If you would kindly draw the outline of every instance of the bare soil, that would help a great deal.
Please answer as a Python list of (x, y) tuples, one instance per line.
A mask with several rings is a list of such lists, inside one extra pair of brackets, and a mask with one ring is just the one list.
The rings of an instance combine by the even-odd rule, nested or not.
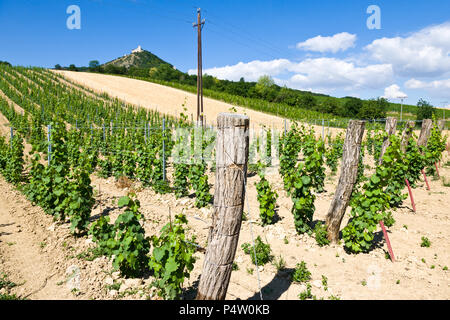
[[(312, 294), (327, 300), (332, 295), (345, 299), (450, 299), (450, 282), (449, 271), (444, 269), (450, 265), (450, 187), (444, 186), (442, 180), (429, 179), (431, 190), (427, 191), (422, 182), (413, 191), (417, 212), (413, 212), (409, 197), (393, 214), (396, 221), (388, 232), (396, 259), (394, 263), (384, 257), (387, 248), (380, 229), (377, 233), (375, 249), (369, 253), (356, 255), (346, 253), (342, 244), (319, 247), (312, 236), (296, 234), (291, 212), (292, 202), (285, 192), (277, 168), (269, 168), (267, 178), (279, 195), (277, 202), (277, 214), (280, 218), (273, 225), (262, 227), (259, 223), (259, 205), (257, 201), (255, 183), (259, 180), (258, 176), (249, 176), (247, 182), (247, 195), (251, 212), (245, 211), (249, 219), (243, 222), (235, 261), (238, 267), (232, 274), (227, 299), (260, 299), (259, 286), (264, 299), (297, 300), (300, 292), (305, 290), (305, 284), (290, 283), (288, 273), (304, 260), (312, 275)], [(40, 208), (34, 206), (18, 191), (0, 176), (0, 270), (18, 285), (7, 292), (31, 299), (157, 299), (151, 285), (152, 278), (147, 276), (141, 279), (125, 279), (113, 270), (111, 262), (105, 257), (86, 258), (89, 248), (96, 247), (87, 236), (76, 238), (70, 235), (68, 224), (56, 222)], [(205, 246), (212, 208), (195, 209), (193, 196), (176, 200), (174, 194), (160, 195), (135, 183), (126, 188), (118, 186), (114, 178), (104, 179), (92, 175), (96, 203), (91, 215), (93, 220), (102, 213), (110, 216), (112, 223), (121, 212), (117, 205), (117, 200), (132, 190), (136, 193), (146, 220), (144, 227), (148, 236), (159, 234), (160, 229), (169, 221), (169, 216), (182, 212), (187, 216), (189, 223), (188, 234), (195, 234), (200, 245)], [(82, 77), (86, 85), (94, 89), (103, 89), (112, 95), (119, 95), (128, 102), (141, 104), (137, 92), (148, 90), (148, 100), (155, 98), (155, 103), (166, 111), (172, 106), (181, 106), (184, 91), (179, 99), (174, 97), (176, 90), (148, 83), (138, 84), (133, 80), (102, 75), (74, 73), (72, 78)], [(286, 261), (286, 270), (279, 273), (271, 262), (259, 268), (260, 287), (258, 283), (258, 271), (241, 248), (242, 243), (250, 242), (259, 235), (270, 244), (275, 260), (281, 256)], [(314, 221), (324, 221), (340, 175), (333, 176), (327, 171), (324, 192), (317, 195)], [(185, 283), (185, 299), (194, 298), (203, 263), (203, 253), (196, 252), (198, 258), (190, 278)], [(446, 151), (439, 174), (448, 180), (450, 176), (449, 155)], [(366, 154), (367, 175), (374, 167), (372, 158)], [(430, 247), (421, 247), (421, 236), (427, 237), (432, 242)], [(227, 111), (226, 107), (217, 102), (217, 111)], [(208, 172), (209, 182), (214, 185), (214, 173)], [(322, 283), (322, 275), (328, 279), (326, 291)], [(341, 229), (348, 223), (348, 213), (342, 222)], [(0, 123), (4, 129), (7, 121), (0, 116)], [(172, 168), (168, 167), (168, 179), (172, 177)], [(7, 135), (8, 130), (2, 130), (2, 134)], [(247, 110), (252, 122), (251, 110)], [(216, 116), (211, 114), (209, 120)]]

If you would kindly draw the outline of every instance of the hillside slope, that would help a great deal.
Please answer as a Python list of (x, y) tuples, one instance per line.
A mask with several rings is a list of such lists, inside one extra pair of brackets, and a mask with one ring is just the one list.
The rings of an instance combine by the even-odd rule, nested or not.
[(149, 69), (147, 68), (157, 67), (164, 64), (168, 65), (172, 67), (172, 65), (150, 52), (145, 50), (141, 50), (143, 51), (132, 53), (108, 62), (103, 65), (104, 66), (112, 65), (116, 67), (125, 67), (127, 70), (131, 67)]
[[(183, 110), (183, 104), (187, 108), (186, 112), (190, 120), (191, 114), (195, 121), (197, 106), (197, 95), (177, 89), (145, 81), (116, 76), (93, 73), (76, 72), (66, 71), (53, 71), (62, 75), (68, 79), (92, 89), (98, 92), (105, 92), (112, 97), (116, 97), (130, 103), (147, 108), (156, 110), (160, 112), (178, 117)], [(251, 125), (256, 128), (260, 125), (273, 126), (281, 129), (284, 125), (284, 118), (271, 115), (208, 98), (204, 97), (204, 114), (208, 125), (212, 124), (216, 124), (217, 115), (221, 112), (230, 112), (230, 108), (235, 108), (239, 114), (247, 114), (251, 120)]]

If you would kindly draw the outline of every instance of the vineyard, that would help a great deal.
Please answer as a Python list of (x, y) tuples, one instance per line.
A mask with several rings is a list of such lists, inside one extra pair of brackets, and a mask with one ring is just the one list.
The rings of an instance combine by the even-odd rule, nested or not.
[[(38, 299), (195, 299), (213, 218), (216, 177), (217, 128), (210, 124), (204, 128), (193, 125), (185, 104), (178, 106), (178, 117), (128, 103), (124, 100), (91, 89), (60, 74), (43, 69), (0, 66), (0, 182), (3, 207), (0, 213), (0, 298)], [(278, 127), (260, 125), (250, 130), (246, 188), (246, 201), (227, 299), (448, 299), (450, 295), (448, 268), (450, 261), (448, 238), (450, 227), (448, 203), (450, 163), (447, 137), (440, 122), (435, 119), (421, 123), (401, 122), (388, 134), (388, 120), (363, 123), (360, 143), (353, 167), (357, 168), (348, 201), (337, 223), (328, 214), (341, 184), (345, 156), (350, 152), (345, 140), (352, 122), (329, 122), (328, 125), (345, 129), (328, 128), (305, 117), (304, 122), (280, 122)]]

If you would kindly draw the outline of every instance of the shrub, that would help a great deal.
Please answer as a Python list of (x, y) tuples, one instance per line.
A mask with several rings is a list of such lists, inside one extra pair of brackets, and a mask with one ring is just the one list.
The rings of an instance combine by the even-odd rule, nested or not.
[(292, 275), (292, 281), (300, 283), (302, 282), (306, 282), (310, 280), (311, 280), (311, 274), (309, 270), (308, 270), (305, 262), (303, 260), (302, 262), (297, 264), (295, 269)]
[[(252, 263), (256, 265), (263, 265), (273, 260), (273, 256), (271, 254), (271, 250), (270, 245), (265, 243), (262, 241), (260, 236), (258, 236), (255, 240), (255, 246), (250, 245), (249, 243), (245, 243), (241, 246), (245, 253), (250, 255), (251, 257)], [(255, 258), (255, 250), (256, 252), (256, 261)]]
[(189, 277), (190, 272), (193, 268), (195, 260), (194, 254), (196, 250), (193, 244), (195, 240), (194, 236), (189, 242), (185, 240), (186, 237), (183, 225), (187, 223), (187, 218), (182, 214), (175, 216), (175, 221), (167, 224), (161, 229), (161, 233), (159, 237), (155, 236), (151, 238), (152, 244), (154, 248), (149, 263), (150, 268), (153, 269), (155, 280), (153, 284), (158, 290), (158, 295), (167, 299), (177, 299), (180, 295), (182, 291), (182, 286), (184, 279)]
[(316, 241), (318, 245), (322, 247), (323, 246), (328, 245), (330, 242), (327, 237), (327, 229), (324, 223), (320, 222), (318, 222), (315, 226), (314, 230), (315, 238)]

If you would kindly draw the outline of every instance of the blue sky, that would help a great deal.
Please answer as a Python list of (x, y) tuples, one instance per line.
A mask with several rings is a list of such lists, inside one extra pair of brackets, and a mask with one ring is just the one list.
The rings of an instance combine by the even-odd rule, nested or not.
[[(415, 1), (381, 1), (345, 0), (298, 1), (173, 0), (169, 1), (157, 0), (71, 0), (29, 1), (0, 0), (0, 59), (16, 65), (52, 67), (56, 64), (84, 66), (94, 59), (103, 63), (128, 53), (139, 44), (183, 71), (196, 72), (196, 33), (192, 25), (196, 18), (196, 8), (200, 7), (206, 22), (203, 32), (203, 55), (204, 71), (219, 78), (256, 80), (261, 74), (270, 74), (278, 84), (300, 89), (326, 93), (335, 96), (351, 95), (366, 98), (385, 96), (396, 102), (406, 93), (405, 103), (416, 104), (421, 97), (438, 106), (450, 103), (450, 2), (441, 0)], [(69, 5), (78, 5), (81, 11), (81, 30), (69, 30), (65, 24), (70, 15), (65, 12)], [(371, 15), (365, 12), (370, 5), (377, 5), (380, 9), (381, 29), (368, 29), (366, 22)]]

